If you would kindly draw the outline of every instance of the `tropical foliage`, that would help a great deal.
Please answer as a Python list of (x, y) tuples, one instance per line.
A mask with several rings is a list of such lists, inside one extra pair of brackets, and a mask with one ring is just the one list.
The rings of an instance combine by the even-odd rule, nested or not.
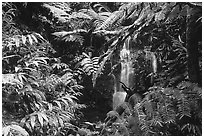
[[(201, 77), (202, 67), (202, 4), (190, 2), (150, 2), (123, 3), (103, 2), (81, 2), (45, 2), (34, 3), (2, 2), (2, 108), (3, 122), (2, 136), (26, 136), (30, 135), (40, 136), (51, 135), (56, 136), (79, 135), (163, 135), (202, 135), (202, 81)], [(131, 92), (125, 102), (120, 105), (115, 110), (111, 110), (111, 105), (114, 81), (111, 76), (120, 73), (120, 51), (124, 44), (131, 49), (131, 59), (134, 71), (134, 86), (126, 89)], [(95, 109), (99, 112), (102, 116), (94, 114)], [(94, 121), (89, 120), (94, 117)]]

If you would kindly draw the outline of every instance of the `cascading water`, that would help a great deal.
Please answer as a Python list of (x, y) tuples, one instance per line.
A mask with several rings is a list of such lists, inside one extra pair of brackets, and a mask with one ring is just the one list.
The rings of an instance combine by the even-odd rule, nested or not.
[[(120, 52), (121, 68), (120, 81), (124, 83), (128, 88), (131, 88), (132, 87), (133, 79), (132, 79), (134, 74), (132, 73), (134, 73), (132, 65), (131, 56), (129, 44), (129, 37), (126, 42), (125, 42), (121, 51)], [(124, 91), (121, 85), (120, 86), (119, 91)]]
[(115, 82), (116, 84), (117, 83), (117, 86), (116, 90), (113, 96), (113, 109), (117, 108), (116, 107), (124, 102), (127, 94), (122, 87), (122, 85), (116, 82), (119, 82), (119, 81), (125, 84), (128, 88), (132, 88), (133, 85), (134, 71), (131, 59), (131, 53), (130, 49), (129, 44), (130, 37), (129, 37), (124, 44), (120, 52), (121, 69), (120, 76), (120, 77), (116, 79), (120, 79)]

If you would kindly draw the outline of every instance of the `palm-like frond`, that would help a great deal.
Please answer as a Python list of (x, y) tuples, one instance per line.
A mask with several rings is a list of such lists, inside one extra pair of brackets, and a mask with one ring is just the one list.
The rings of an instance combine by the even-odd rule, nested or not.
[(94, 10), (90, 9), (81, 9), (80, 12), (89, 16), (90, 18), (91, 16), (91, 21), (93, 21), (93, 27), (96, 28), (100, 27), (109, 17), (112, 13), (110, 12), (106, 12), (96, 13)]
[(87, 20), (85, 19), (89, 20), (92, 20), (93, 18), (89, 15), (82, 12), (73, 12), (68, 18), (68, 20), (74, 19), (72, 20), (82, 19)]
[[(47, 8), (48, 9), (49, 9), (52, 14), (52, 15), (54, 18), (58, 18), (58, 21), (65, 22), (68, 20), (69, 14), (64, 11), (64, 8), (63, 10), (58, 7), (57, 7), (54, 5), (51, 6), (49, 3), (45, 3), (44, 5), (43, 3), (43, 7)], [(67, 9), (69, 8), (68, 6)]]
[(52, 33), (52, 35), (54, 35), (58, 37), (64, 37), (68, 35), (79, 34), (84, 34), (85, 32), (85, 34), (89, 31), (82, 29), (78, 29), (76, 30), (75, 30), (67, 32), (68, 31), (63, 31)]
[(54, 35), (58, 37), (58, 39), (59, 39), (66, 42), (79, 42), (81, 44), (83, 43), (84, 39), (82, 35), (87, 33), (89, 31), (82, 29), (77, 29), (77, 30), (66, 32), (68, 31), (64, 31), (52, 33), (52, 35)]
[(85, 57), (81, 62), (82, 69), (86, 72), (84, 73), (87, 73), (87, 75), (91, 75), (95, 73), (96, 73), (96, 72), (99, 67), (99, 62), (98, 64), (99, 57), (95, 57), (91, 58), (89, 57)]
[(122, 19), (124, 15), (124, 11), (116, 11), (112, 13), (111, 14), (105, 21), (104, 21), (102, 25), (96, 28), (96, 30), (101, 30), (102, 29), (106, 30), (106, 29), (114, 26), (115, 23), (116, 25), (119, 21), (119, 23), (122, 22)]
[(98, 14), (94, 11), (91, 9), (82, 9), (78, 11), (88, 15), (89, 16), (93, 19), (99, 19), (100, 20), (101, 19), (99, 15), (100, 14)]

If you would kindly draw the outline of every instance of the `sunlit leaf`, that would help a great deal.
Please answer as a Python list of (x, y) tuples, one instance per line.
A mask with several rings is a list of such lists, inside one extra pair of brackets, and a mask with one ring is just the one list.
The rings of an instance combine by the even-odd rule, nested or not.
[(20, 42), (19, 38), (16, 37), (15, 40), (16, 47), (19, 47), (20, 46)]
[(58, 118), (60, 126), (63, 127), (64, 125), (63, 119), (61, 119), (60, 117)]
[(51, 112), (52, 108), (52, 104), (50, 103), (48, 103), (48, 108)]
[(22, 42), (25, 46), (26, 42), (26, 38), (23, 34), (22, 36)]
[(41, 126), (43, 127), (43, 118), (41, 114), (41, 113), (36, 114), (38, 115), (38, 120)]
[(31, 133), (32, 131), (32, 127), (31, 127), (29, 122), (26, 122), (25, 125), (29, 130)]
[(36, 43), (38, 43), (38, 41), (36, 37), (32, 34), (30, 34), (31, 38), (33, 38)]
[(35, 116), (31, 116), (30, 120), (31, 126), (33, 129), (34, 129), (36, 117)]
[(50, 122), (49, 121), (46, 114), (44, 113), (41, 114), (42, 116), (46, 122)]
[(30, 43), (31, 46), (33, 43), (33, 41), (30, 35), (27, 35), (28, 39)]
[(10, 128), (10, 126), (5, 126), (7, 127), (3, 127), (2, 130), (2, 135), (5, 136), (9, 136)]

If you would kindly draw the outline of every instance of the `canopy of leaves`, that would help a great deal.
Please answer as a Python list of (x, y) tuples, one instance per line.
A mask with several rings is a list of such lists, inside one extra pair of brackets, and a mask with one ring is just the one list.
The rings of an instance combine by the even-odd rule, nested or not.
[[(133, 3), (109, 2), (39, 2), (35, 3), (25, 2), (2, 2), (2, 95), (3, 135), (35, 135), (39, 136), (44, 135), (157, 135), (202, 135), (202, 113), (201, 108), (202, 98), (200, 78), (202, 69), (202, 38), (202, 30), (202, 3), (196, 2), (137, 2)], [(133, 94), (138, 94), (143, 98), (130, 107), (127, 101), (120, 106), (124, 111), (119, 113), (119, 109), (110, 113), (111, 118), (106, 119), (104, 123), (94, 124), (80, 121), (83, 117), (83, 110), (85, 118), (87, 114), (83, 108), (92, 109), (97, 109), (98, 113), (103, 115), (108, 111), (111, 106), (113, 87), (111, 76), (120, 73), (120, 66), (121, 62), (119, 55), (121, 49), (123, 45), (127, 45), (131, 50), (131, 62), (133, 63), (134, 77), (134, 86), (128, 90), (132, 91), (128, 98)], [(188, 65), (195, 60), (195, 67)], [(193, 47), (189, 43), (193, 42), (194, 47), (193, 51), (189, 50)], [(197, 71), (197, 74), (189, 74)], [(192, 36), (192, 34), (197, 34), (197, 36)], [(97, 117), (94, 113), (92, 116)], [(86, 102), (86, 106), (82, 103)]]

